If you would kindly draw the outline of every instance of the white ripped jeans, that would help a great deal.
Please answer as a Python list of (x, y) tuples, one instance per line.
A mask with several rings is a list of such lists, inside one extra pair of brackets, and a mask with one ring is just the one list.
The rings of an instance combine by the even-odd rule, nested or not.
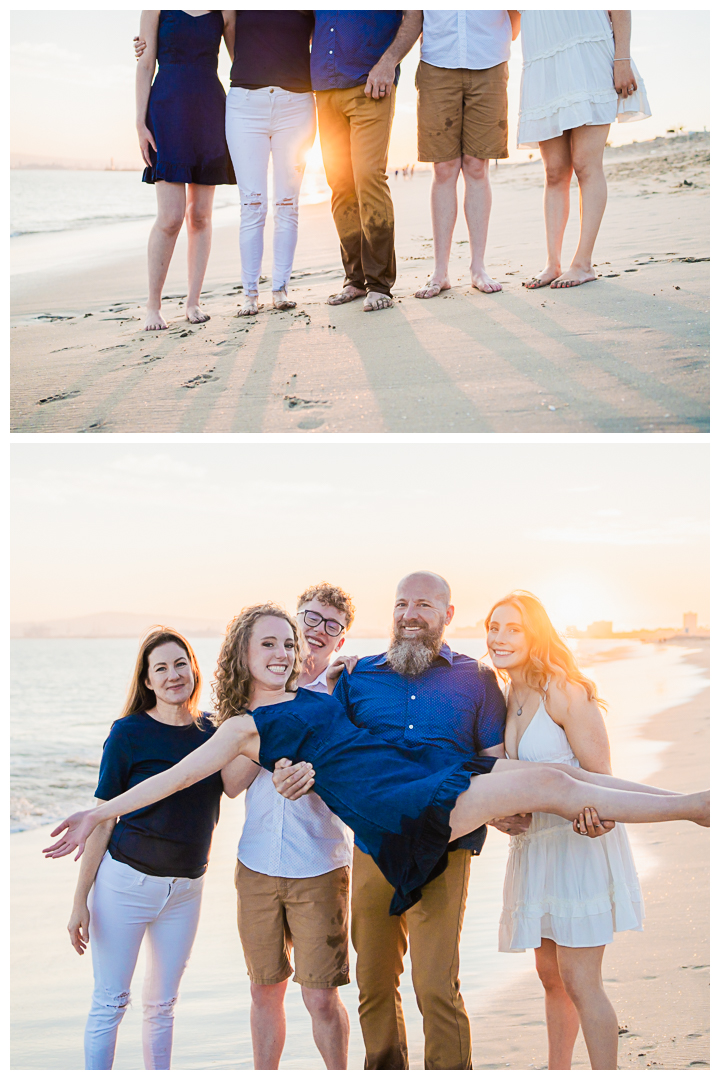
[(175, 1005), (180, 981), (190, 955), (198, 924), (204, 879), (157, 877), (142, 874), (128, 865), (115, 861), (107, 852), (100, 865), (89, 900), (90, 920), (90, 940), (95, 984), (85, 1032), (85, 1070), (110, 1070), (113, 1065), (118, 1027), (130, 1002), (130, 986), (142, 940), (146, 936), (147, 965), (143, 989), (143, 1052), (145, 1069), (170, 1069)]
[(272, 289), (278, 291), (286, 288), (290, 278), (297, 241), (299, 194), (305, 168), (305, 156), (314, 141), (316, 126), (314, 94), (290, 92), (278, 87), (265, 87), (254, 91), (232, 86), (228, 92), (226, 104), (226, 137), (239, 188), (241, 209), (240, 246), (242, 281), (245, 295), (257, 295), (262, 264), (264, 229), (268, 206), (268, 166), (271, 152), (273, 160), (273, 207), (274, 229)]

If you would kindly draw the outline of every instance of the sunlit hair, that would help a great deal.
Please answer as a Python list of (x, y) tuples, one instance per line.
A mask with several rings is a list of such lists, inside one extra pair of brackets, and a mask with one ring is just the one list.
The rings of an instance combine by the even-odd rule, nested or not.
[(285, 620), (290, 626), (294, 642), (294, 662), (285, 687), (286, 691), (295, 689), (295, 684), (302, 668), (303, 657), (300, 637), (297, 624), (294, 618), (278, 605), (273, 602), (246, 607), (228, 626), (220, 652), (213, 685), (213, 699), (215, 707), (214, 723), (218, 725), (233, 716), (241, 713), (246, 707), (250, 696), (252, 679), (247, 660), (249, 640), (255, 625), (262, 616), (272, 616)]
[[(589, 699), (606, 709), (606, 703), (598, 697), (596, 684), (580, 671), (571, 651), (552, 624), (544, 607), (537, 597), (525, 590), (515, 590), (495, 603), (485, 621), (486, 633), (489, 629), (494, 611), (502, 605), (511, 605), (518, 610), (529, 648), (529, 655), (521, 675), (525, 683), (544, 697), (546, 688), (551, 677), (555, 677), (561, 690), (568, 682), (582, 686), (585, 690)], [(499, 667), (496, 673), (505, 681), (509, 681), (509, 674)]]
[(345, 616), (346, 624), (345, 629), (349, 630), (353, 622), (355, 614), (355, 607), (349, 594), (340, 588), (332, 585), (325, 581), (323, 581), (316, 585), (308, 588), (297, 598), (298, 609), (302, 606), (316, 600), (325, 605), (333, 607)]
[(165, 644), (175, 643), (187, 654), (194, 680), (193, 691), (184, 706), (193, 717), (197, 726), (201, 726), (199, 700), (202, 684), (200, 670), (194, 651), (183, 635), (171, 628), (161, 625), (157, 625), (150, 628), (141, 643), (122, 716), (127, 716), (141, 712), (146, 712), (157, 704), (156, 694), (146, 684), (148, 673), (150, 656), (155, 649)]

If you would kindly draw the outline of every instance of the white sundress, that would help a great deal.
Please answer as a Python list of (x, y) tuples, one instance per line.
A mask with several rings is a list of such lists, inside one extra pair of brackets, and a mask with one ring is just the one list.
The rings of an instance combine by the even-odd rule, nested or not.
[(643, 82), (633, 62), (632, 70), (637, 82), (637, 91), (625, 99), (617, 95), (614, 86), (613, 62), (615, 47), (611, 21), (607, 10), (522, 10), (521, 37), (523, 60), (517, 147), (537, 148), (538, 142), (560, 136), (564, 131), (581, 126), (640, 120), (652, 115)]
[[(571, 822), (552, 814), (534, 813), (529, 831), (511, 839), (503, 895), (503, 909), (500, 922), (499, 952), (518, 952), (541, 946), (541, 938), (548, 938), (565, 947), (593, 947), (612, 943), (614, 931), (641, 930), (644, 911), (641, 891), (625, 826), (621, 822), (607, 835), (594, 839), (574, 833)], [(564, 730), (552, 720), (542, 702), (520, 740), (518, 755), (520, 760), (578, 765)]]

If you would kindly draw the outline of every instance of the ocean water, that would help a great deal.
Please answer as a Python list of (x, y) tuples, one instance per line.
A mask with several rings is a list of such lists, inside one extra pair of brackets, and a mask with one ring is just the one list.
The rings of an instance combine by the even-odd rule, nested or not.
[[(103, 742), (111, 724), (120, 714), (138, 643), (134, 639), (19, 639), (12, 641), (11, 714), (11, 831), (33, 828), (61, 819), (68, 813), (91, 804)], [(691, 649), (686, 647), (613, 640), (599, 641), (582, 640), (576, 643), (580, 665), (598, 684), (601, 694), (609, 702), (608, 721), (615, 773), (637, 781), (653, 773), (664, 745), (640, 735), (640, 729), (654, 714), (692, 699), (705, 684), (701, 670), (684, 661)], [(194, 642), (204, 679), (203, 704), (209, 708), (211, 680), (221, 639), (199, 639)], [(345, 651), (365, 655), (381, 651), (387, 642), (370, 639), (349, 639)], [(452, 639), (453, 648), (479, 658), (485, 653), (484, 641)]]
[[(27, 235), (83, 229), (154, 219), (156, 211), (156, 198), (153, 186), (141, 183), (141, 172), (37, 169), (15, 169), (10, 171), (10, 237), (15, 238)], [(330, 197), (322, 170), (308, 167), (301, 193), (301, 204), (318, 202)], [(215, 187), (214, 209), (216, 213), (231, 207), (237, 211), (239, 204), (238, 188), (227, 185)]]

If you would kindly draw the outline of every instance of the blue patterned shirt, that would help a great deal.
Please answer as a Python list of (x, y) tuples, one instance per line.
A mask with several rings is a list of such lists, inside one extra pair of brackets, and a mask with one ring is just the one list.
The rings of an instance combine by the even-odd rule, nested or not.
[[(343, 672), (333, 693), (353, 723), (366, 728), (388, 742), (411, 747), (430, 744), (445, 752), (448, 758), (467, 760), (504, 741), (506, 703), (493, 672), (469, 656), (455, 653), (443, 642), (439, 655), (428, 670), (418, 676), (405, 676), (393, 671), (384, 654), (360, 658), (352, 674)], [(458, 846), (479, 852), (485, 840), (487, 827), (483, 826), (458, 840)]]
[[(371, 70), (394, 40), (403, 18), (403, 11), (362, 10), (354, 11), (336, 11), (316, 10), (311, 57), (311, 74), (313, 90), (344, 89), (364, 84)], [(395, 75), (397, 85), (400, 69), (398, 64)]]

